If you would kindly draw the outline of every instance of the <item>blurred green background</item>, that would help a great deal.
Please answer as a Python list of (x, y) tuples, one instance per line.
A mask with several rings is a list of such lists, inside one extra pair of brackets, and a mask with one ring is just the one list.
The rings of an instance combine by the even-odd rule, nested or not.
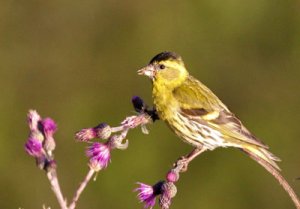
[[(243, 1), (234, 0), (224, 1), (217, 0), (189, 1), (130, 1), (102, 0), (70, 1), (64, 0), (40, 1), (36, 0), (20, 1), (7, 0), (0, 3), (0, 109), (1, 137), (0, 208), (42, 208), (43, 204), (54, 208), (58, 206), (43, 172), (36, 168), (33, 159), (26, 155), (23, 148), (28, 132), (26, 117), (28, 109), (35, 108), (43, 117), (49, 116), (57, 121), (59, 129), (56, 135), (57, 147), (55, 153), (58, 164), (58, 173), (64, 194), (70, 199), (75, 189), (87, 171), (87, 159), (84, 154), (85, 144), (74, 142), (74, 133), (82, 128), (96, 125), (102, 121), (116, 126), (126, 116), (133, 114), (130, 100), (133, 95), (140, 95), (151, 105), (151, 85), (147, 78), (136, 75), (136, 70), (145, 65), (156, 54), (165, 50), (174, 51), (182, 55), (190, 72), (211, 88), (247, 126), (252, 131), (271, 147), (271, 151), (284, 161), (280, 164), (284, 175), (300, 195), (300, 182), (293, 179), (300, 176), (299, 88), (300, 64), (300, 3), (296, 0), (269, 1), (265, 0)], [(178, 185), (178, 193), (171, 208), (234, 209), (271, 208), (275, 209), (294, 208), (288, 196), (271, 175), (244, 154), (234, 149), (218, 149), (213, 152), (205, 153), (191, 164), (187, 173), (182, 174)], [(137, 129), (129, 132), (130, 145), (127, 151), (113, 151), (112, 161), (107, 170), (99, 173), (97, 180), (89, 185), (81, 197), (78, 208), (144, 208), (136, 199), (136, 193), (132, 192), (137, 181), (152, 184), (163, 178), (176, 159), (193, 148), (183, 143), (161, 121), (150, 126), (150, 135), (144, 135)]]

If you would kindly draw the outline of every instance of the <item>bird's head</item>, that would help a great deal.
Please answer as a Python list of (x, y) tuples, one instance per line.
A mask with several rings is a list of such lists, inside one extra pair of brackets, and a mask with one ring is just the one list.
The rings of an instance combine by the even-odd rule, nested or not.
[(138, 71), (139, 76), (140, 75), (146, 75), (152, 80), (153, 84), (157, 83), (158, 84), (163, 85), (168, 88), (174, 88), (178, 86), (188, 77), (188, 73), (186, 69), (183, 61), (181, 57), (173, 52), (163, 52), (159, 54), (152, 58), (148, 65)]

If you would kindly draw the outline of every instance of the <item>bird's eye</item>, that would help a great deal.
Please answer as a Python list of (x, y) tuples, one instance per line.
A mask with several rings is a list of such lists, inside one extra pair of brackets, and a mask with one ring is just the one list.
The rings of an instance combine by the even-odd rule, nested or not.
[(165, 69), (165, 65), (161, 64), (160, 66), (159, 64), (159, 68), (162, 69), (160, 70)]

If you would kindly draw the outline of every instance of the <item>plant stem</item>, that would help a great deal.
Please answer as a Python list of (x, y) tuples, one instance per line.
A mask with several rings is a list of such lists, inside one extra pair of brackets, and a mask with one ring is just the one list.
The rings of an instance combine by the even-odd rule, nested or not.
[(67, 204), (62, 194), (58, 180), (56, 170), (53, 169), (53, 170), (48, 171), (47, 174), (48, 179), (51, 185), (51, 188), (55, 195), (57, 199), (61, 209), (68, 209)]
[(93, 169), (90, 169), (83, 181), (81, 182), (79, 186), (74, 195), (72, 202), (69, 207), (69, 209), (74, 209), (76, 206), (76, 204), (81, 194), (85, 188), (95, 172)]

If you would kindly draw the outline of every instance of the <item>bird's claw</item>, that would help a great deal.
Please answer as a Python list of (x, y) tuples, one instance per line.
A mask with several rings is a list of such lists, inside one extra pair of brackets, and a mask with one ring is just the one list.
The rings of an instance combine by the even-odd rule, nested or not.
[(179, 172), (186, 172), (188, 168), (189, 160), (187, 157), (183, 156), (182, 156), (173, 164), (175, 165), (173, 165), (176, 170), (177, 168)]

